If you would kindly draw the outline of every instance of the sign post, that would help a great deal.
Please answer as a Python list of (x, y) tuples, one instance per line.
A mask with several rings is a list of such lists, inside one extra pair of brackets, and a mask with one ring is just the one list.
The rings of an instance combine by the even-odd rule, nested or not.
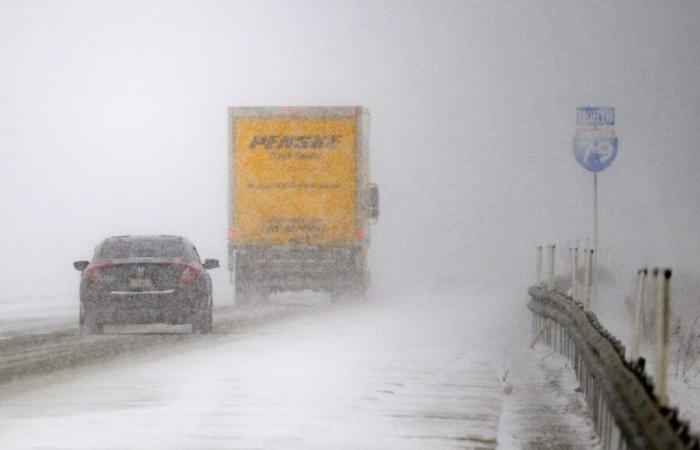
[(598, 245), (598, 187), (597, 172), (594, 172), (593, 177), (593, 214), (594, 218), (593, 231), (593, 249), (597, 251)]
[(573, 143), (574, 156), (581, 166), (593, 173), (593, 245), (594, 255), (599, 255), (598, 246), (598, 182), (597, 173), (609, 167), (617, 155), (618, 147), (618, 140), (614, 132), (615, 116), (615, 107), (577, 107), (577, 128)]

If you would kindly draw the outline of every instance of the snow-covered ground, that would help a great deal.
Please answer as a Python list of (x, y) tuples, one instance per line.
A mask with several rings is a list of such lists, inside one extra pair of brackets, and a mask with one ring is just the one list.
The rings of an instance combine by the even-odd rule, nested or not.
[[(538, 448), (541, 443), (573, 448), (592, 441), (582, 408), (569, 405), (575, 388), (565, 370), (542, 363), (543, 356), (527, 349), (528, 314), (520, 300), (474, 295), (434, 296), (386, 299), (319, 309), (301, 317), (236, 332), (221, 332), (154, 351), (120, 357), (112, 361), (0, 386), (0, 448), (215, 448), (417, 448)], [(549, 423), (538, 435), (537, 423)]]
[[(596, 294), (596, 300), (594, 304), (594, 310), (605, 327), (622, 341), (627, 347), (629, 356), (634, 329), (633, 318), (625, 302), (625, 294), (630, 295), (630, 290), (619, 282), (610, 281), (598, 287)], [(684, 378), (675, 374), (672, 362), (669, 371), (669, 402), (671, 406), (678, 407), (682, 419), (690, 422), (693, 432), (700, 432), (700, 376)], [(654, 372), (654, 354), (652, 342), (643, 342), (641, 348), (642, 356), (647, 360), (647, 373), (653, 376)]]
[(78, 303), (77, 298), (71, 301), (64, 298), (55, 298), (44, 296), (39, 296), (28, 298), (0, 298), (0, 339), (14, 336), (20, 334), (26, 334), (55, 331), (78, 326)]
[(502, 295), (498, 298), (510, 298), (511, 311), (502, 310), (499, 316), (503, 344), (499, 353), (500, 366), (498, 371), (504, 390), (498, 437), (499, 449), (525, 449), (530, 450), (553, 449), (583, 450), (600, 448), (580, 386), (568, 360), (539, 343), (534, 350), (529, 348), (531, 341), (531, 312), (525, 307), (530, 297), (524, 292), (514, 292), (506, 296)]
[(513, 354), (509, 371), (503, 374), (506, 390), (511, 392), (504, 398), (498, 436), (499, 448), (546, 449), (550, 448), (574, 450), (601, 449), (598, 439), (593, 430), (593, 426), (584, 397), (579, 388), (579, 383), (567, 359), (540, 346), (536, 351)]

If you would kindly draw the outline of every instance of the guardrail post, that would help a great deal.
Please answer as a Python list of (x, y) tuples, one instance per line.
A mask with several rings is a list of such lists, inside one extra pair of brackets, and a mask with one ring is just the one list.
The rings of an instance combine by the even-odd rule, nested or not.
[(640, 346), (643, 323), (644, 311), (643, 306), (644, 302), (645, 286), (647, 273), (647, 269), (646, 268), (638, 270), (637, 283), (637, 291), (635, 319), (635, 326), (633, 338), (631, 359), (636, 362), (640, 355)]
[(570, 297), (575, 300), (575, 284), (574, 279), (575, 277), (574, 272), (575, 268), (574, 257), (574, 247), (569, 247), (569, 257), (568, 261), (569, 267), (569, 272), (571, 284), (571, 293)]
[[(649, 378), (643, 357), (631, 362), (625, 362), (625, 352), (620, 340), (605, 329), (594, 314), (583, 311), (581, 303), (574, 303), (572, 298), (560, 292), (546, 291), (542, 285), (534, 286), (529, 289), (532, 300), (528, 305), (535, 315), (535, 326), (536, 336), (533, 343), (539, 338), (553, 350), (569, 357), (580, 384), (580, 389), (591, 414), (592, 425), (600, 439), (599, 444), (603, 449), (676, 449), (700, 450), (700, 437), (692, 435), (688, 424), (678, 420), (677, 410), (668, 406), (667, 382), (670, 311), (671, 269), (664, 269), (662, 285), (658, 268), (655, 274), (658, 319), (654, 325), (659, 328), (655, 333), (659, 355), (653, 384)], [(637, 296), (643, 298), (647, 275), (642, 268), (638, 273)], [(646, 395), (653, 392), (655, 383), (657, 388), (655, 395)]]
[(652, 291), (653, 325), (653, 337), (654, 359), (653, 378), (655, 383), (658, 383), (660, 376), (661, 346), (661, 323), (660, 318), (661, 310), (659, 298), (659, 269), (655, 267), (652, 271), (651, 283)]
[(594, 254), (593, 256), (594, 249), (588, 249), (588, 277), (586, 280), (586, 308), (589, 312), (593, 310), (593, 262)]
[(543, 251), (543, 247), (541, 246), (537, 246), (536, 249), (536, 277), (537, 284), (541, 283), (542, 279), (542, 269)]
[(533, 329), (533, 336), (529, 347), (533, 349), (538, 340), (542, 339), (545, 345), (552, 347), (555, 342), (556, 336), (556, 330), (552, 330), (553, 324), (556, 325), (556, 322), (549, 318), (545, 318), (539, 315), (536, 315), (536, 325)]
[(548, 246), (549, 254), (548, 263), (549, 267), (548, 286), (549, 291), (554, 289), (554, 283), (555, 261), (555, 251), (556, 245), (553, 244)]
[(584, 271), (583, 288), (584, 292), (582, 294), (583, 298), (582, 301), (585, 311), (589, 310), (589, 295), (590, 293), (588, 287), (588, 282), (590, 274), (588, 262), (589, 256), (589, 249), (585, 247), (584, 252), (584, 261), (583, 259)]
[(573, 251), (572, 260), (573, 265), (572, 276), (572, 297), (575, 302), (579, 302), (578, 287), (578, 278), (577, 274), (578, 270), (578, 247), (574, 247)]
[(661, 348), (659, 366), (659, 376), (657, 384), (658, 390), (657, 397), (661, 405), (668, 405), (667, 377), (668, 373), (668, 361), (669, 357), (668, 352), (670, 328), (670, 292), (671, 270), (667, 268), (664, 272), (662, 295), (660, 297), (660, 308), (661, 316), (659, 317), (660, 323), (660, 344)]

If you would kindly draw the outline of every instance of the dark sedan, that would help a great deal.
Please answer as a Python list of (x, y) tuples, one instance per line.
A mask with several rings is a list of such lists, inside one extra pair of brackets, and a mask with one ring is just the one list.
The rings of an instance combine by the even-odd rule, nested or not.
[(107, 238), (96, 247), (92, 261), (76, 261), (73, 267), (82, 272), (80, 290), (80, 328), (86, 333), (103, 333), (103, 325), (146, 324), (191, 324), (193, 332), (209, 333), (212, 329), (212, 285), (210, 276), (205, 270), (220, 267), (216, 259), (207, 259), (202, 264), (196, 249), (190, 241), (183, 237), (162, 235), (158, 236), (120, 236)]

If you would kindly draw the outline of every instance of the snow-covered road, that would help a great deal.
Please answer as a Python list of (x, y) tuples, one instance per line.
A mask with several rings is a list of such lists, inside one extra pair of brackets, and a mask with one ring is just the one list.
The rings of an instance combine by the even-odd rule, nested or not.
[(32, 378), (0, 384), (0, 449), (434, 449), (449, 448), (486, 449), (593, 448), (597, 445), (571, 370), (544, 353), (528, 350), (529, 315), (523, 302), (508, 295), (471, 294), (383, 298), (360, 303), (330, 305), (327, 299), (306, 296), (274, 299), (272, 303), (252, 308), (219, 308), (213, 336), (129, 334), (85, 339), (90, 342), (116, 342), (128, 348), (114, 357), (106, 346), (101, 358)]
[(53, 376), (17, 382), (0, 387), (0, 448), (173, 448), (177, 449), (272, 448), (495, 448), (502, 389), (493, 360), (493, 318), (485, 316), (475, 299), (447, 299), (417, 298), (410, 302), (394, 300), (336, 307), (238, 334), (219, 334), (133, 356), (125, 356), (101, 365), (69, 370)]

